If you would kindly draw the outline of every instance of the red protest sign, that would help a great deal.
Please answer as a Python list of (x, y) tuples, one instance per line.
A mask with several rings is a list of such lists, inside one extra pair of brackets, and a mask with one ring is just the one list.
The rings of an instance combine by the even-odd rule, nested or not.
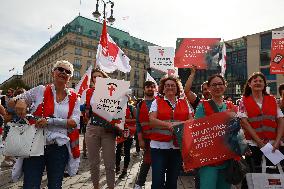
[(191, 65), (195, 65), (198, 69), (217, 69), (219, 54), (220, 47), (219, 46), (220, 38), (180, 38), (177, 40), (177, 44), (176, 51), (174, 65), (179, 68), (189, 68), (193, 66)]
[(270, 70), (270, 74), (283, 74), (284, 72), (284, 31), (273, 31), (272, 33), (271, 52)]
[(225, 137), (227, 133), (229, 124), (233, 117), (230, 113), (226, 112), (222, 112), (220, 113), (216, 113), (206, 117), (188, 122), (185, 123), (183, 129), (182, 151), (182, 155), (184, 163), (184, 167), (185, 171), (188, 171), (200, 167), (220, 162), (229, 159), (237, 157), (237, 154), (231, 150), (229, 146), (226, 142)]

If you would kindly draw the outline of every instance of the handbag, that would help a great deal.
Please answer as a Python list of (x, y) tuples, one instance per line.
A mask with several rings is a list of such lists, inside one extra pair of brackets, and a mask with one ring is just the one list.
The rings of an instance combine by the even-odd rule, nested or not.
[(248, 189), (284, 189), (284, 176), (283, 169), (280, 164), (281, 163), (277, 164), (277, 168), (278, 168), (280, 174), (270, 174), (266, 173), (266, 160), (265, 156), (262, 156), (262, 173), (248, 173), (246, 176), (247, 183), (248, 187)]
[(226, 169), (225, 170), (225, 180), (229, 183), (235, 185), (236, 185), (242, 182), (246, 175), (249, 170), (248, 166), (244, 159), (242, 157), (241, 160), (237, 160), (233, 159), (228, 160), (228, 165)]
[(44, 148), (45, 142), (44, 129), (40, 128), (37, 128), (33, 125), (29, 125), (27, 120), (25, 118), (24, 122), (18, 122), (14, 123), (12, 122), (8, 122), (7, 124), (10, 128), (6, 138), (5, 141), (3, 154), (6, 156), (20, 157), (24, 157), (37, 156), (44, 155)]

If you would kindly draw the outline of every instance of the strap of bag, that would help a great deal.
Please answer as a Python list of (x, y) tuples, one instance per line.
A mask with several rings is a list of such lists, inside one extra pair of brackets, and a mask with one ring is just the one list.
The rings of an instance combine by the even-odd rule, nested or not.
[[(264, 155), (262, 157), (262, 173), (266, 173), (266, 159)], [(284, 174), (283, 170), (279, 162), (277, 165), (276, 165), (278, 169), (280, 174)]]
[(209, 100), (208, 101), (208, 102), (213, 110), (214, 110), (215, 113), (219, 112), (219, 110), (215, 102), (211, 99)]

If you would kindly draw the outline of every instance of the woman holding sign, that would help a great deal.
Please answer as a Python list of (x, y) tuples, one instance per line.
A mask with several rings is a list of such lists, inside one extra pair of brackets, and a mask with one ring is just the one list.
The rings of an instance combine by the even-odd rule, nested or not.
[(186, 100), (180, 98), (181, 84), (177, 78), (169, 76), (171, 77), (162, 78), (160, 82), (159, 88), (159, 92), (162, 96), (153, 101), (151, 106), (149, 118), (152, 128), (151, 137), (150, 135), (151, 143), (150, 141), (152, 164), (152, 189), (177, 189), (177, 180), (179, 173), (181, 169), (181, 154), (177, 142), (174, 138), (172, 131), (173, 131), (173, 125), (191, 119), (191, 109), (188, 104)]
[[(284, 128), (283, 121), (283, 114), (277, 103), (277, 102), (274, 96), (270, 95), (266, 92), (266, 87), (267, 85), (265, 76), (259, 72), (254, 72), (249, 78), (245, 86), (243, 97), (239, 104), (239, 115), (242, 120), (242, 126), (245, 131), (245, 135), (249, 145), (252, 155), (246, 157), (246, 160), (250, 166), (250, 171), (254, 170), (254, 172), (261, 172), (261, 164), (263, 153), (259, 149), (263, 147), (267, 144), (270, 143), (271, 150), (274, 151), (279, 148), (282, 153), (284, 152), (284, 147), (280, 145), (281, 138), (283, 135)], [(272, 163), (267, 159), (268, 165), (272, 165)]]
[[(229, 110), (236, 111), (237, 108), (229, 101), (224, 101), (223, 97), (226, 87), (226, 83), (224, 79), (221, 75), (212, 75), (208, 80), (208, 86), (212, 97), (211, 100), (204, 100), (197, 106), (196, 110), (195, 119), (201, 118), (206, 116), (210, 116), (212, 114), (216, 112), (223, 112)], [(226, 169), (228, 163), (222, 161), (212, 165), (204, 166), (199, 169), (200, 183), (200, 189), (230, 189), (232, 184), (227, 183), (225, 180), (224, 170)]]
[(81, 98), (85, 101), (86, 107), (85, 113), (88, 124), (86, 130), (86, 144), (88, 151), (88, 157), (90, 165), (91, 178), (95, 189), (99, 189), (100, 171), (100, 160), (101, 162), (100, 153), (101, 148), (106, 171), (106, 175), (107, 185), (109, 189), (114, 189), (115, 181), (115, 135), (114, 131), (111, 127), (110, 123), (103, 119), (104, 118), (99, 117), (92, 111), (92, 107), (95, 103), (93, 99), (96, 92), (95, 87), (97, 77), (108, 78), (107, 74), (101, 70), (97, 69), (94, 69), (91, 74), (91, 79), (93, 88), (87, 89), (86, 94)]

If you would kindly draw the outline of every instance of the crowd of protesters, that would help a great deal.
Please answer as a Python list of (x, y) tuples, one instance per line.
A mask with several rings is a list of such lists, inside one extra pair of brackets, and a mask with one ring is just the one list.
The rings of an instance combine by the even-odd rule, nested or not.
[[(158, 87), (153, 81), (145, 81), (143, 86), (144, 98), (136, 101), (129, 96), (126, 112), (124, 130), (119, 130), (116, 126), (116, 122), (109, 122), (95, 113), (93, 109), (96, 103), (93, 98), (96, 94), (96, 77), (110, 78), (105, 72), (97, 68), (92, 71), (90, 88), (85, 91), (81, 97), (68, 88), (68, 83), (73, 74), (73, 65), (67, 61), (58, 61), (52, 68), (53, 83), (45, 86), (41, 85), (26, 91), (22, 89), (8, 89), (6, 95), (1, 97), (0, 114), (0, 133), (4, 141), (9, 129), (5, 123), (23, 118), (29, 113), (42, 118), (36, 120), (35, 127), (46, 129), (47, 134), (44, 155), (25, 158), (6, 157), (0, 166), (20, 166), (24, 176), (24, 183), (23, 188), (40, 188), (43, 173), (46, 168), (49, 188), (61, 188), (65, 170), (69, 166), (68, 173), (71, 177), (77, 173), (79, 164), (78, 143), (79, 137), (69, 137), (80, 129), (84, 136), (82, 157), (89, 160), (91, 179), (95, 189), (99, 189), (100, 173), (100, 163), (102, 158), (105, 166), (107, 187), (111, 189), (115, 188), (115, 174), (119, 174), (118, 180), (126, 177), (131, 157), (130, 152), (134, 139), (136, 144), (136, 152), (139, 156), (140, 148), (143, 150), (142, 163), (137, 173), (138, 176), (134, 187), (138, 189), (144, 186), (150, 167), (152, 167), (152, 189), (177, 189), (177, 179), (182, 170), (183, 162), (179, 145), (172, 129), (178, 124), (201, 118), (205, 118), (217, 112), (234, 112), (240, 119), (249, 148), (248, 153), (244, 154), (251, 172), (261, 172), (261, 164), (263, 153), (259, 150), (267, 143), (271, 143), (274, 151), (278, 149), (284, 154), (284, 149), (282, 140), (284, 129), (283, 115), (284, 105), (284, 84), (279, 85), (279, 93), (282, 97), (278, 102), (275, 97), (266, 92), (267, 81), (264, 75), (259, 72), (253, 73), (249, 78), (245, 86), (243, 96), (236, 106), (229, 97), (224, 97), (227, 84), (225, 78), (220, 75), (213, 75), (201, 85), (202, 98), (195, 94), (191, 89), (195, 74), (195, 67), (191, 68), (191, 73), (185, 85), (184, 90), (178, 77), (166, 76), (161, 79)], [(200, 167), (195, 170), (195, 187), (203, 189), (228, 189), (232, 186), (225, 178), (225, 170), (228, 166), (228, 160), (221, 160), (216, 163)], [(242, 183), (242, 188), (247, 188), (245, 178)], [(122, 154), (124, 158), (123, 168), (121, 168)], [(16, 163), (14, 162), (22, 160), (22, 163)], [(267, 160), (269, 166), (271, 162)]]

